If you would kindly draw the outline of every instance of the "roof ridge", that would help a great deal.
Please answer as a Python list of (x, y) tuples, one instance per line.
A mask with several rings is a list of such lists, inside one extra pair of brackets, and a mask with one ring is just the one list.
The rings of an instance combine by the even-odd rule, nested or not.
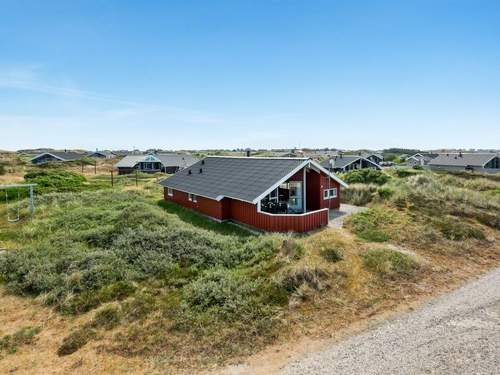
[(238, 159), (266, 159), (287, 160), (308, 160), (312, 158), (304, 157), (278, 157), (270, 156), (272, 157), (260, 156), (233, 156), (213, 155), (208, 155), (204, 157), (207, 158), (217, 158)]

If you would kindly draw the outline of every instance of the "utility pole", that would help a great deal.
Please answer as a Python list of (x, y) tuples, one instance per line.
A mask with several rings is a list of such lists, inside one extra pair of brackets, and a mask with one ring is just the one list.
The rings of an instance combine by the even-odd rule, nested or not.
[(84, 163), (82, 160), (81, 165), (82, 175), (84, 172)]
[(136, 169), (135, 174), (135, 179), (136, 187), (138, 187), (138, 172)]
[(113, 188), (114, 186), (114, 179), (113, 170), (111, 170), (111, 184)]
[(97, 161), (94, 161), (94, 173), (96, 176), (97, 172)]

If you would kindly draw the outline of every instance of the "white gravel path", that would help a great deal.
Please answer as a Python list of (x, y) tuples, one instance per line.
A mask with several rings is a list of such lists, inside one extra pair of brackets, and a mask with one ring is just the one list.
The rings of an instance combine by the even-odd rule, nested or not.
[(500, 267), (454, 291), (438, 298), (416, 310), (384, 323), (379, 326), (335, 344), (320, 352), (314, 353), (288, 365), (282, 371), (283, 375), (310, 374), (452, 374), (500, 374)]

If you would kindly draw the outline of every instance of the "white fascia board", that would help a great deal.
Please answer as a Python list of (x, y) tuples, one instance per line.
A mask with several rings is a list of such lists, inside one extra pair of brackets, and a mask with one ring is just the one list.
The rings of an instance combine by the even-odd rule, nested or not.
[(61, 161), (66, 161), (66, 159), (64, 159), (53, 154), (48, 152), (40, 154), (37, 156), (36, 156), (29, 161), (31, 161), (35, 160), (45, 155), (49, 155)]
[(307, 166), (310, 161), (310, 159), (305, 159), (300, 165), (295, 168), (289, 173), (274, 184), (252, 201), (253, 205), (257, 203), (270, 193), (272, 191), (276, 189), (280, 185), (306, 166)]
[(360, 160), (364, 160), (372, 164), (377, 167), (377, 168), (382, 169), (382, 167), (374, 162), (370, 160), (363, 157), (358, 157), (360, 158), (355, 159), (349, 163), (343, 166), (342, 168), (345, 170), (346, 167)]
[(318, 163), (313, 160), (310, 160), (311, 165), (312, 165), (330, 177), (336, 181), (342, 186), (346, 188), (348, 188), (348, 184), (347, 184), (341, 179), (333, 173), (332, 173), (323, 167)]
[(497, 157), (497, 155), (493, 155), (492, 157), (481, 166), (482, 167), (484, 168), (487, 163), (488, 163), (496, 157)]

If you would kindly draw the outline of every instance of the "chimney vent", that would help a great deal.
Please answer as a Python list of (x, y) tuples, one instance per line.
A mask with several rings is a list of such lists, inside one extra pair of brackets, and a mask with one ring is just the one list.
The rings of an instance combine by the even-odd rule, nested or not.
[(205, 160), (202, 160), (201, 163), (203, 165), (205, 165)]
[(191, 170), (188, 170), (188, 175), (191, 175), (192, 174)]
[(203, 171), (202, 168), (200, 168), (199, 171), (200, 175)]

